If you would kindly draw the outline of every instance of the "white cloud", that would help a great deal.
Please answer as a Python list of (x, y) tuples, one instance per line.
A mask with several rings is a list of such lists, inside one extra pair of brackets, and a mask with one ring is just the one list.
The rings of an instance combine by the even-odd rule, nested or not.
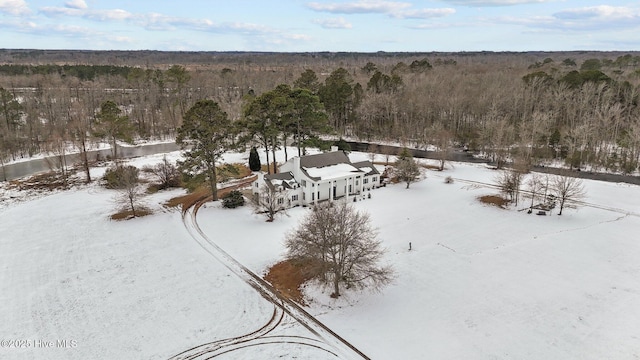
[(356, 14), (377, 13), (381, 13), (385, 14), (397, 12), (411, 7), (411, 3), (401, 2), (392, 2), (381, 0), (360, 0), (360, 1), (348, 3), (336, 3), (326, 4), (314, 2), (306, 4), (311, 9), (317, 11), (344, 14)]
[(28, 14), (31, 12), (27, 4), (24, 0), (0, 0), (0, 13), (6, 13), (12, 15), (23, 15)]
[(550, 16), (540, 16), (520, 18), (518, 17), (502, 17), (490, 19), (485, 19), (485, 21), (495, 23), (512, 24), (526, 26), (534, 29), (545, 30), (578, 31), (602, 31), (614, 29), (629, 29), (640, 28), (640, 9), (634, 9), (626, 7), (615, 7), (603, 5), (603, 6), (588, 7), (564, 10), (556, 13)]
[(329, 29), (351, 29), (353, 25), (344, 19), (345, 18), (340, 17), (339, 18), (321, 19), (317, 19), (313, 20), (313, 23), (317, 24), (324, 28)]
[(134, 17), (133, 14), (127, 11), (119, 9), (112, 9), (108, 10), (90, 10), (86, 11), (84, 17), (90, 19), (102, 21), (120, 21), (130, 19)]
[(64, 7), (45, 7), (40, 9), (40, 12), (50, 17), (63, 16), (76, 17), (80, 17), (93, 20), (104, 21), (120, 21), (133, 18), (133, 14), (121, 9), (95, 10), (78, 8)]
[(402, 11), (395, 13), (390, 15), (397, 18), (416, 19), (425, 19), (438, 17), (442, 17), (455, 14), (456, 10), (452, 8), (440, 8), (436, 9), (423, 9)]
[(608, 19), (612, 20), (619, 19), (629, 19), (638, 18), (640, 11), (625, 7), (616, 7), (605, 5), (579, 8), (565, 10), (554, 14), (554, 17), (561, 19)]
[(86, 0), (70, 0), (65, 3), (65, 6), (69, 8), (78, 9), (87, 9), (88, 7), (85, 1)]
[(410, 9), (413, 4), (404, 2), (394, 2), (379, 0), (360, 0), (356, 2), (346, 3), (332, 3), (326, 4), (313, 2), (306, 4), (310, 9), (321, 12), (325, 12), (337, 14), (385, 14), (393, 18), (406, 19), (423, 19), (446, 16), (455, 13), (455, 9), (451, 8), (417, 9)]
[(447, 2), (456, 5), (476, 7), (491, 6), (507, 6), (527, 4), (546, 3), (557, 1), (558, 0), (444, 0)]

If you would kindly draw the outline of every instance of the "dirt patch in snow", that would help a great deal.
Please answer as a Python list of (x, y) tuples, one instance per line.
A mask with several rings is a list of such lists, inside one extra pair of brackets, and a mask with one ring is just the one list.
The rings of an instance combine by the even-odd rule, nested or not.
[(151, 210), (145, 207), (137, 207), (135, 211), (135, 217), (131, 209), (124, 209), (116, 213), (111, 215), (110, 218), (117, 221), (120, 220), (128, 220), (137, 217), (141, 217), (146, 216), (152, 214)]
[(500, 208), (505, 209), (507, 204), (509, 203), (509, 200), (503, 198), (499, 196), (493, 195), (487, 195), (478, 198), (480, 202), (484, 203), (485, 204), (496, 206)]
[(276, 264), (269, 268), (268, 273), (264, 276), (265, 280), (272, 284), (274, 288), (284, 296), (304, 306), (305, 304), (301, 289), (302, 285), (307, 281), (313, 278), (312, 273), (313, 266), (308, 263), (295, 262), (290, 260), (285, 260)]

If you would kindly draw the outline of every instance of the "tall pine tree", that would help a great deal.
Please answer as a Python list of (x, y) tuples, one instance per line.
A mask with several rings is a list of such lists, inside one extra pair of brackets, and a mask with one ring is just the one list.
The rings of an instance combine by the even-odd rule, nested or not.
[(261, 169), (261, 164), (259, 156), (256, 147), (252, 147), (250, 151), (249, 158), (249, 167), (251, 171), (260, 171)]

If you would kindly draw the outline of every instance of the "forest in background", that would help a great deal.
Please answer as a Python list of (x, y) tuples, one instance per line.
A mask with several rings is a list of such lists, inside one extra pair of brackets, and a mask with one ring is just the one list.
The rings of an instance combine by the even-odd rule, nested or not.
[[(45, 152), (60, 154), (74, 147), (80, 150), (102, 140), (173, 139), (185, 114), (199, 99), (214, 100), (235, 124), (245, 125), (249, 114), (255, 126), (256, 114), (247, 113), (250, 103), (266, 93), (282, 93), (281, 89), (305, 89), (318, 99), (326, 116), (326, 126), (311, 127), (314, 136), (324, 133), (368, 141), (391, 141), (419, 148), (431, 145), (445, 151), (455, 146), (483, 152), (499, 165), (512, 161), (537, 164), (560, 159), (573, 168), (587, 167), (599, 171), (633, 173), (637, 171), (640, 152), (640, 53), (619, 52), (433, 53), (285, 53), (27, 50), (0, 50), (0, 162), (5, 162)], [(287, 133), (286, 124), (274, 122), (272, 146), (278, 146), (276, 138)], [(117, 129), (104, 121), (108, 116), (123, 122)]]

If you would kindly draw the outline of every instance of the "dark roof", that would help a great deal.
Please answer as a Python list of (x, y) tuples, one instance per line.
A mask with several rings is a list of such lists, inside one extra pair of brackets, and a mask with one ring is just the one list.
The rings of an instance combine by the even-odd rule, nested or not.
[(313, 168), (311, 167), (319, 168), (327, 166), (340, 164), (342, 163), (351, 164), (351, 163), (348, 157), (344, 152), (340, 151), (332, 152), (310, 155), (300, 157), (300, 166), (304, 168)]
[(291, 189), (293, 187), (288, 183), (291, 181), (295, 182), (292, 172), (286, 172), (282, 173), (265, 175), (264, 178), (267, 185), (273, 189), (275, 185), (284, 186), (282, 187)]
[(368, 161), (362, 161), (351, 164), (356, 168), (361, 169), (365, 167), (370, 167), (372, 170), (365, 174), (365, 176), (375, 175), (380, 174), (378, 170), (375, 167), (372, 162), (367, 160)]
[(293, 174), (290, 172), (286, 172), (282, 173), (273, 174), (265, 175), (264, 177), (265, 179), (269, 179), (269, 180), (273, 179), (280, 180), (293, 180)]

